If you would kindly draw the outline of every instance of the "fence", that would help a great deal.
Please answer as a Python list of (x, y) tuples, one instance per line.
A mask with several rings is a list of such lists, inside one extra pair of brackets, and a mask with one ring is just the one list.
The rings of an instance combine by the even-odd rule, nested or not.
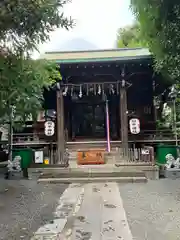
[[(135, 136), (130, 133), (129, 132), (128, 140), (129, 138), (129, 142), (138, 141), (148, 142), (157, 141), (161, 141), (165, 140), (165, 141), (169, 140), (171, 141), (175, 140), (175, 137), (171, 130), (165, 129), (167, 130), (141, 130), (140, 134), (139, 134)], [(13, 142), (16, 143), (27, 143), (40, 142), (44, 142), (48, 141), (49, 137), (48, 139), (44, 134), (44, 132), (39, 132), (35, 134), (33, 133), (17, 133), (13, 134)], [(51, 140), (52, 141), (56, 142), (56, 137), (51, 138)], [(179, 139), (180, 141), (180, 136)]]
[(116, 161), (118, 164), (127, 165), (155, 165), (154, 150), (154, 148), (152, 147), (146, 146), (148, 147), (140, 148), (128, 148), (127, 152), (126, 152), (121, 148), (118, 149), (116, 153)]
[[(106, 155), (108, 163), (112, 164), (125, 165), (138, 166), (142, 166), (146, 165), (151, 166), (155, 165), (154, 151), (154, 147), (145, 146), (147, 147), (141, 148), (129, 148), (126, 154), (125, 151), (121, 148), (116, 148), (116, 150), (112, 149), (111, 153)], [(56, 148), (56, 146), (51, 145), (47, 145), (43, 148), (39, 149), (39, 150), (43, 151), (44, 159), (48, 159), (51, 166), (53, 165), (57, 167), (68, 167), (70, 159), (72, 160), (70, 161), (76, 161), (77, 159), (71, 156), (71, 149), (69, 154), (67, 150), (66, 149), (62, 158), (61, 156), (59, 160), (58, 152)], [(77, 155), (77, 151), (73, 151), (76, 155)]]
[(35, 134), (33, 133), (17, 133), (13, 134), (13, 141), (16, 143), (31, 142), (36, 142), (45, 141), (45, 136), (44, 132), (40, 132)]
[[(44, 157), (49, 159), (49, 163), (52, 165), (58, 165), (60, 167), (68, 167), (69, 163), (69, 155), (67, 151), (65, 150), (64, 154), (65, 155), (61, 156), (58, 155), (58, 151), (56, 147), (56, 146), (49, 145), (51, 146), (46, 146), (43, 151), (44, 155)], [(60, 159), (58, 158), (60, 157)]]

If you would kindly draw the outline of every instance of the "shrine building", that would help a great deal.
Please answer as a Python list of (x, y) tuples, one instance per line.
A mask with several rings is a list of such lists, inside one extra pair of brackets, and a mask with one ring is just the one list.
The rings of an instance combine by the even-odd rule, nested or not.
[[(62, 77), (62, 80), (59, 85), (59, 89), (53, 89), (44, 93), (44, 106), (45, 110), (54, 109), (57, 113), (57, 126), (60, 126), (57, 131), (57, 139), (59, 134), (59, 141), (71, 142), (92, 141), (110, 141), (108, 142), (118, 141), (127, 146), (128, 142), (136, 141), (143, 142), (151, 138), (156, 129), (155, 112), (153, 102), (153, 98), (164, 90), (164, 83), (162, 77), (154, 73), (152, 65), (152, 56), (148, 49), (138, 48), (132, 49), (119, 49), (87, 51), (61, 52), (47, 52), (42, 57), (48, 60), (55, 61), (59, 66)], [(137, 118), (140, 122), (140, 134), (131, 134), (128, 121), (132, 118)], [(66, 134), (58, 133), (60, 131)], [(58, 125), (58, 117), (60, 121)]]

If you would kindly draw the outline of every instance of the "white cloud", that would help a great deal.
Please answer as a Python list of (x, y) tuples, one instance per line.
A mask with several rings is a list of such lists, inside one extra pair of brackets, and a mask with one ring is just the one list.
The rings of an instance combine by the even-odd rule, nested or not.
[(82, 38), (94, 44), (99, 48), (113, 48), (115, 45), (117, 29), (121, 27), (131, 23), (133, 21), (133, 17), (129, 9), (129, 0), (76, 0), (72, 0), (72, 3), (70, 3), (64, 7), (64, 11), (65, 15), (71, 16), (76, 21), (76, 25), (72, 30), (68, 31), (61, 29), (57, 30), (51, 34), (51, 39), (50, 43), (43, 44), (40, 49), (41, 51), (58, 50), (59, 47), (67, 41), (74, 38)]

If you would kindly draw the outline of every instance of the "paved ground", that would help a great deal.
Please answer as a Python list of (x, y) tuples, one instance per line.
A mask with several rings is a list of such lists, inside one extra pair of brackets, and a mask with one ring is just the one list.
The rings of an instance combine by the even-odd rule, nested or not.
[(61, 195), (64, 191), (67, 185), (58, 184), (54, 185), (37, 184), (35, 180), (6, 180), (0, 179), (0, 240), (18, 240), (22, 239), (29, 240), (35, 231), (41, 226), (53, 219), (53, 212), (57, 205), (59, 199)]
[(135, 240), (180, 240), (180, 179), (175, 180), (165, 179), (157, 181), (150, 181), (146, 184), (132, 184), (120, 185), (120, 189), (121, 195), (128, 220), (133, 236)]
[[(35, 180), (15, 180), (6, 181), (0, 178), (0, 239), (5, 240), (28, 240), (33, 239), (33, 232), (40, 233), (44, 231), (49, 231), (46, 224), (50, 222), (50, 228), (52, 231), (53, 226), (57, 225), (64, 229), (63, 233), (71, 235), (71, 240), (81, 239), (90, 240), (110, 239), (115, 240), (117, 235), (123, 237), (118, 239), (131, 239), (130, 227), (134, 240), (180, 240), (180, 180), (171, 180), (167, 179), (156, 181), (150, 181), (146, 184), (118, 184), (114, 183), (106, 184), (73, 184), (69, 186), (60, 184), (37, 184)], [(54, 231), (59, 230), (55, 226)], [(127, 219), (129, 224), (128, 228)], [(119, 195), (118, 187), (120, 191)]]
[(84, 195), (82, 199), (82, 203), (80, 208), (76, 215), (76, 218), (73, 224), (72, 230), (72, 234), (71, 239), (74, 240), (97, 240), (132, 240), (132, 236), (129, 228), (125, 214), (120, 196), (118, 186), (116, 183), (91, 183), (84, 185)]
[(132, 240), (131, 232), (128, 225), (127, 220), (120, 196), (119, 192), (118, 183), (90, 183), (88, 184), (71, 184), (65, 191), (59, 200), (59, 204), (54, 212), (54, 220), (51, 224), (45, 225), (39, 228), (31, 240), (36, 240), (45, 239), (42, 237), (46, 237), (46, 239), (60, 240)]

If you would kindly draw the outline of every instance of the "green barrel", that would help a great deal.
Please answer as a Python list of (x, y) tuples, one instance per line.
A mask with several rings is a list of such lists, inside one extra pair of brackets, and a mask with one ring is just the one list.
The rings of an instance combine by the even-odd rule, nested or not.
[(21, 158), (21, 168), (24, 169), (29, 167), (32, 162), (33, 158), (33, 150), (29, 148), (25, 148), (23, 149), (13, 149), (12, 154), (12, 158), (13, 160), (16, 156), (20, 156)]
[(160, 145), (158, 146), (157, 147), (156, 156), (156, 160), (157, 164), (166, 164), (166, 155), (168, 154), (172, 154), (172, 156), (176, 159), (178, 155), (177, 152), (177, 146), (171, 145)]

